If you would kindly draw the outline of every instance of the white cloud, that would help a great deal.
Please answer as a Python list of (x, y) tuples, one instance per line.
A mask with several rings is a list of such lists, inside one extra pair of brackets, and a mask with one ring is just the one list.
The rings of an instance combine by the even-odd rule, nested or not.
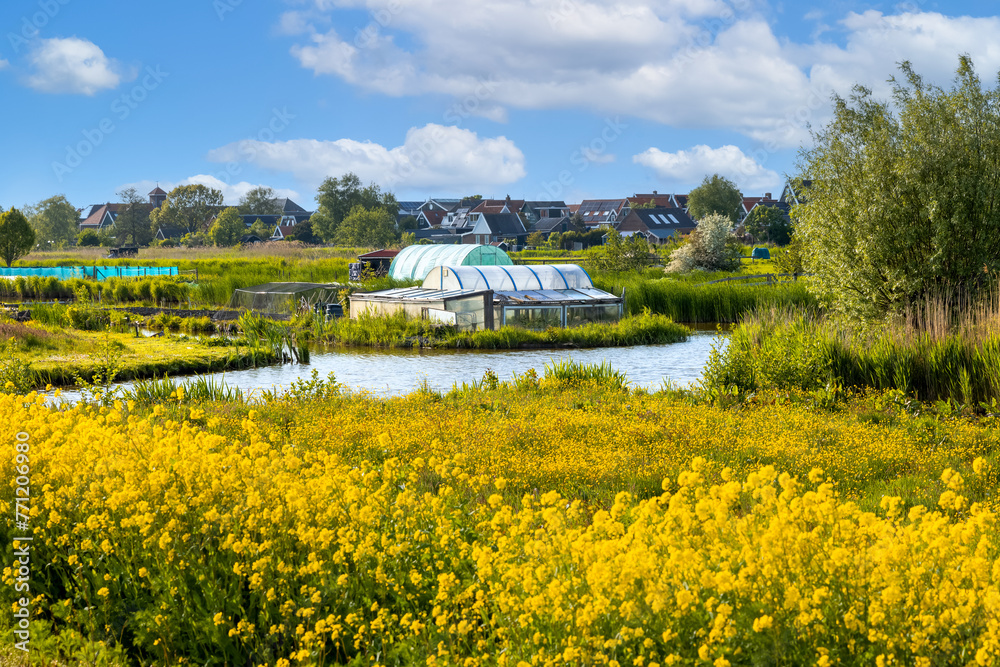
[[(478, 0), (474, 14), (456, 0), (314, 0), (308, 12), (282, 18), (289, 31), (302, 35), (290, 50), (303, 66), (319, 75), (332, 75), (364, 90), (394, 96), (445, 94), (460, 99), (476, 94), (478, 114), (503, 121), (505, 108), (541, 109), (584, 108), (600, 113), (635, 116), (674, 126), (733, 129), (774, 149), (797, 145), (809, 139), (808, 124), (822, 124), (829, 116), (831, 92), (848, 94), (852, 85), (860, 82), (880, 91), (900, 60), (909, 59), (934, 82), (948, 83), (960, 53), (969, 52), (982, 72), (995, 72), (1000, 64), (1000, 18), (951, 17), (929, 12), (849, 14), (837, 23), (827, 14), (814, 36), (777, 37), (767, 19), (752, 10), (757, 3), (726, 3), (719, 0), (638, 0), (628, 4), (615, 0)], [(345, 26), (337, 12), (346, 9), (368, 9), (368, 19)], [(477, 96), (487, 81), (490, 94)], [(331, 17), (338, 28), (328, 29)], [(836, 41), (822, 41), (830, 33)]]
[(9, 61), (5, 59), (1, 58), (0, 59), (0, 70), (2, 70), (8, 67), (9, 67)]
[(29, 86), (41, 92), (52, 93), (93, 95), (102, 90), (116, 88), (126, 76), (121, 66), (114, 59), (109, 59), (97, 45), (89, 41), (75, 37), (64, 38), (40, 39), (28, 57), (34, 72), (26, 79)]
[(275, 171), (290, 172), (300, 181), (313, 188), (328, 176), (339, 176), (352, 170), (365, 182), (372, 181), (389, 188), (482, 187), (512, 183), (525, 175), (523, 154), (512, 141), (504, 137), (482, 138), (470, 130), (434, 124), (408, 130), (402, 145), (390, 149), (373, 142), (363, 142), (345, 138), (332, 141), (301, 139), (280, 142), (242, 141), (218, 148), (208, 153), (208, 159), (218, 162), (246, 162)]
[[(228, 205), (237, 205), (240, 198), (250, 190), (257, 187), (271, 187), (260, 184), (252, 184), (245, 181), (233, 184), (229, 184), (214, 176), (199, 174), (176, 182), (144, 180), (125, 184), (119, 187), (116, 192), (126, 187), (135, 187), (138, 192), (144, 195), (152, 190), (157, 186), (168, 192), (181, 185), (199, 184), (222, 191), (224, 198), (224, 202)], [(308, 202), (301, 202), (299, 193), (294, 190), (282, 188), (272, 188), (278, 197), (286, 197), (293, 200), (304, 208), (309, 209)]]
[(717, 173), (733, 181), (744, 193), (780, 189), (783, 179), (779, 174), (766, 168), (752, 157), (747, 155), (739, 148), (733, 145), (726, 145), (715, 149), (705, 145), (699, 145), (687, 150), (682, 150), (675, 152), (665, 152), (653, 147), (633, 157), (633, 162), (652, 168), (660, 177), (685, 185), (698, 184), (704, 177)]

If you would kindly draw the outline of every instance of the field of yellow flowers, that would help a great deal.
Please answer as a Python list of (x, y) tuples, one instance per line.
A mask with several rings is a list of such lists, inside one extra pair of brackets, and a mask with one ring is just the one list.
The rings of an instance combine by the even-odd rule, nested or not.
[[(54, 409), (40, 396), (0, 395), (5, 560), (2, 621), (8, 647), (14, 645), (22, 596), (30, 603), (30, 656), (99, 664), (314, 665), (350, 664), (503, 665), (1000, 665), (1000, 530), (996, 524), (1000, 437), (995, 418), (972, 419), (923, 409), (892, 394), (849, 397), (832, 406), (811, 394), (772, 394), (725, 408), (686, 392), (648, 393), (609, 383), (562, 382), (530, 373), (511, 382), (389, 399), (333, 392), (250, 403), (191, 403), (182, 392), (157, 405), (115, 404)], [(30, 482), (29, 529), (16, 525), (15, 490)], [(14, 592), (23, 579), (31, 592)]]

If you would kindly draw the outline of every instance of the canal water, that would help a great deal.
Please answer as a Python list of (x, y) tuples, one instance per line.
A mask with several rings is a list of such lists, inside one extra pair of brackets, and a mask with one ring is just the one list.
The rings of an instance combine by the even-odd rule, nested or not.
[[(338, 349), (313, 351), (309, 364), (285, 364), (214, 374), (210, 377), (246, 392), (280, 387), (285, 389), (296, 379), (309, 377), (314, 368), (324, 379), (331, 371), (339, 383), (346, 387), (386, 396), (406, 394), (424, 384), (435, 390), (445, 392), (454, 386), (479, 380), (490, 369), (503, 381), (534, 368), (542, 376), (545, 365), (564, 360), (590, 364), (606, 363), (616, 370), (624, 372), (631, 385), (655, 391), (668, 383), (683, 387), (695, 385), (701, 377), (704, 366), (714, 345), (725, 345), (725, 338), (717, 336), (715, 331), (696, 331), (684, 342), (671, 344), (607, 348), (482, 351), (448, 350), (374, 350)], [(79, 398), (79, 392), (62, 391), (64, 400), (73, 401)], [(177, 377), (174, 382), (183, 382), (191, 377)]]

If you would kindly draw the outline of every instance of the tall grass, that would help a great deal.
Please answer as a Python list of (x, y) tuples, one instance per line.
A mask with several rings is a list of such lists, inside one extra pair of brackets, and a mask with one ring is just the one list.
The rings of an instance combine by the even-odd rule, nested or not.
[(409, 319), (402, 312), (386, 317), (376, 317), (365, 314), (357, 319), (344, 318), (332, 320), (325, 325), (320, 340), (343, 345), (392, 348), (409, 347), (463, 348), (472, 349), (515, 349), (527, 347), (557, 347), (561, 346), (594, 347), (671, 343), (685, 341), (691, 330), (661, 315), (647, 314), (624, 318), (620, 322), (608, 324), (596, 323), (567, 328), (557, 327), (536, 331), (510, 326), (494, 330), (483, 330), (468, 332), (456, 331), (453, 327), (437, 326), (427, 320)]
[(756, 286), (741, 284), (737, 281), (703, 284), (670, 278), (652, 280), (633, 274), (602, 274), (594, 277), (595, 287), (620, 295), (624, 288), (626, 312), (630, 314), (640, 313), (645, 309), (669, 317), (676, 322), (696, 323), (707, 322), (731, 323), (740, 321), (745, 315), (755, 310), (779, 307), (817, 307), (818, 301), (807, 291), (804, 279), (771, 286)]
[(930, 304), (923, 312), (907, 314), (889, 326), (864, 326), (821, 315), (815, 311), (770, 309), (749, 315), (733, 331), (725, 348), (713, 351), (703, 379), (708, 387), (734, 387), (742, 391), (797, 388), (814, 389), (831, 384), (846, 387), (900, 390), (921, 400), (951, 400), (970, 406), (995, 408), (1000, 397), (1000, 309), (981, 307), (956, 314), (940, 304)]

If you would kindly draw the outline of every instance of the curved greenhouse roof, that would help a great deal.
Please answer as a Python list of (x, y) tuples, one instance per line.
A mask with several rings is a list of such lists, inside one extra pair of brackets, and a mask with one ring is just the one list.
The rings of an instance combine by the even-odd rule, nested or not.
[(435, 245), (415, 245), (406, 247), (393, 259), (389, 273), (391, 278), (403, 280), (423, 280), (433, 268), (441, 266), (509, 266), (513, 264), (508, 255), (502, 250), (494, 246), (465, 244), (439, 244)]
[(430, 270), (423, 283), (424, 288), (448, 290), (481, 290), (490, 289), (494, 291), (569, 290), (592, 288), (593, 284), (588, 274), (579, 265), (565, 264), (566, 265), (510, 266), (440, 266)]

